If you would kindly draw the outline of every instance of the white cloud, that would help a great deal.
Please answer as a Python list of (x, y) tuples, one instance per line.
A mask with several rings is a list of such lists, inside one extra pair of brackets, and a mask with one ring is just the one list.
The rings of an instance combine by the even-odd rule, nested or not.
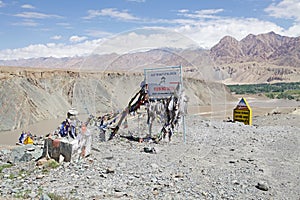
[(136, 20), (140, 19), (130, 14), (127, 10), (119, 11), (115, 8), (105, 8), (107, 9), (97, 10), (88, 10), (88, 16), (84, 17), (84, 19), (91, 19), (100, 16), (107, 16), (112, 18), (116, 18), (117, 19), (126, 21), (129, 20)]
[(64, 22), (58, 22), (60, 23), (56, 23), (56, 25), (60, 26), (66, 29), (73, 29), (73, 27), (70, 23)]
[(121, 54), (152, 49), (164, 47), (175, 48), (182, 48), (195, 47), (196, 43), (189, 38), (173, 31), (167, 29), (149, 28), (139, 29), (128, 32), (123, 33), (110, 38), (103, 41), (99, 47), (92, 52), (95, 54), (102, 54), (115, 52)]
[(186, 13), (190, 11), (186, 9), (182, 9), (177, 11), (180, 13)]
[(284, 33), (282, 28), (273, 23), (252, 18), (238, 19), (231, 19), (220, 19), (205, 21), (207, 22), (201, 21), (201, 22), (178, 26), (179, 27), (174, 30), (189, 37), (197, 42), (201, 47), (206, 48), (210, 48), (214, 45), (218, 43), (221, 38), (228, 35), (234, 37), (239, 40), (243, 38), (249, 34), (249, 33), (256, 34), (266, 33), (272, 31), (280, 34)]
[(200, 15), (208, 15), (215, 14), (225, 11), (222, 9), (204, 9), (206, 10), (201, 10), (194, 12)]
[(87, 39), (87, 37), (81, 36), (82, 37), (78, 36), (74, 35), (76, 36), (71, 36), (69, 39), (70, 42), (74, 43), (81, 42)]
[(178, 15), (190, 18), (200, 18), (198, 19), (205, 18), (217, 18), (217, 17), (213, 15), (224, 11), (223, 9), (205, 9), (207, 10), (202, 10), (196, 11), (193, 13), (187, 13), (190, 11), (186, 10), (179, 10), (179, 14)]
[(146, 50), (154, 48), (165, 47), (172, 47), (179, 48), (190, 47), (194, 45), (194, 42), (188, 38), (181, 35), (175, 32), (171, 32), (167, 30), (163, 31), (151, 31), (151, 29), (146, 30), (144, 28), (142, 31), (138, 30), (117, 35), (108, 39), (101, 39), (86, 41), (74, 44), (68, 45), (60, 43), (58, 44), (54, 43), (42, 44), (30, 45), (24, 48), (12, 49), (0, 50), (0, 60), (25, 59), (31, 58), (46, 57), (51, 57), (49, 56), (60, 58), (64, 57), (81, 56), (87, 56), (93, 54), (102, 54), (115, 52), (120, 54), (122, 53), (133, 52), (139, 50)]
[(28, 19), (24, 19), (24, 20), (20, 22), (14, 23), (12, 25), (20, 26), (35, 27), (39, 25), (40, 24), (34, 21), (35, 20)]
[(298, 21), (300, 21), (300, 0), (283, 0), (277, 4), (275, 3), (272, 4), (264, 10), (269, 14), (269, 15), (277, 18), (290, 19), (295, 19)]
[(62, 18), (62, 17), (58, 15), (48, 14), (36, 12), (21, 12), (23, 13), (19, 13), (13, 16), (25, 18), (29, 18), (40, 19), (51, 18)]
[(0, 1), (0, 8), (5, 6), (6, 5), (2, 2), (4, 1)]
[(300, 23), (295, 23), (294, 25), (290, 27), (282, 33), (285, 35), (287, 35), (292, 37), (296, 37), (300, 36)]
[(94, 49), (99, 46), (101, 40), (94, 40), (92, 41), (85, 41), (85, 42), (73, 45), (57, 44), (53, 43), (43, 44), (30, 45), (24, 48), (12, 49), (0, 50), (0, 60), (25, 59), (31, 58), (46, 57), (50, 57), (50, 56), (59, 58), (66, 57), (79, 56), (83, 56), (88, 55), (93, 52)]
[(21, 8), (28, 9), (35, 9), (35, 7), (29, 4), (25, 4), (21, 6)]
[[(214, 45), (218, 43), (221, 38), (228, 35), (234, 37), (239, 40), (251, 33), (254, 34), (258, 34), (265, 33), (273, 31), (279, 34), (286, 35), (290, 35), (292, 31), (295, 31), (299, 29), (296, 25), (290, 30), (288, 31), (272, 22), (260, 20), (255, 18), (241, 18), (219, 17), (214, 15), (218, 13), (223, 12), (223, 9), (217, 9), (213, 10), (200, 10), (192, 13), (188, 10), (179, 10), (178, 13), (179, 16), (183, 16), (182, 18), (165, 20), (167, 19), (152, 20), (152, 24), (160, 24), (166, 27), (166, 23), (168, 25), (169, 29), (175, 31), (188, 37), (193, 40), (197, 43), (199, 47), (206, 48), (210, 48)], [(298, 35), (300, 35), (298, 30)]]
[(55, 40), (59, 40), (63, 37), (60, 35), (56, 35), (54, 36), (53, 36), (49, 39)]

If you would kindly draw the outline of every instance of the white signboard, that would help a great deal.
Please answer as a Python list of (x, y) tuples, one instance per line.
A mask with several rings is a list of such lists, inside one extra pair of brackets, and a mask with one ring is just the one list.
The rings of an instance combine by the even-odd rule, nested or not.
[(148, 86), (148, 94), (150, 99), (161, 98), (167, 98), (174, 94), (174, 92), (179, 84), (181, 84), (181, 66), (177, 66), (179, 67), (170, 67), (151, 69), (145, 69), (145, 77), (146, 83)]

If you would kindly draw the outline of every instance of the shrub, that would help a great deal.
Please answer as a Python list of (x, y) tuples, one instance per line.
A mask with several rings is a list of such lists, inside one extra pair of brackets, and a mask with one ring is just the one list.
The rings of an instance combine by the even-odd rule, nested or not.
[(12, 164), (3, 164), (5, 165), (1, 165), (0, 168), (0, 173), (2, 173), (2, 170), (6, 168), (9, 168), (13, 166)]

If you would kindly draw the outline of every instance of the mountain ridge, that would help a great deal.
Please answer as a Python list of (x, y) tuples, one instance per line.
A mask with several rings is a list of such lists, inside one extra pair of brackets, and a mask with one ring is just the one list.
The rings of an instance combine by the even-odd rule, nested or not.
[(138, 52), (130, 52), (121, 55), (114, 53), (100, 55), (96, 53), (86, 57), (76, 57), (56, 58), (52, 57), (25, 59), (5, 61), (0, 61), (0, 66), (24, 66), (36, 68), (59, 69), (69, 70), (92, 71), (98, 72), (99, 71), (143, 72), (144, 68), (153, 68), (169, 66), (183, 66), (184, 76), (190, 77), (194, 77), (205, 80), (214, 81), (230, 84), (237, 83), (241, 84), (258, 83), (287, 82), (293, 82), (300, 79), (300, 37), (292, 37), (282, 36), (272, 32), (257, 35), (250, 34), (239, 41), (233, 37), (229, 36), (224, 37), (214, 46), (209, 50), (198, 48), (183, 49), (169, 48), (161, 48)]
[[(256, 35), (250, 34), (238, 42), (237, 40), (232, 41), (228, 40), (227, 36), (223, 37), (220, 42), (211, 48), (210, 53), (214, 61), (220, 64), (225, 64), (240, 62), (250, 61), (263, 62), (268, 62), (280, 66), (284, 65), (294, 67), (300, 67), (300, 37), (292, 37), (282, 36), (273, 32), (268, 33)], [(286, 57), (292, 58), (293, 62), (283, 62), (287, 60)], [(229, 47), (231, 51), (234, 47), (237, 50), (228, 52)], [(224, 45), (226, 45), (227, 49), (223, 49)]]

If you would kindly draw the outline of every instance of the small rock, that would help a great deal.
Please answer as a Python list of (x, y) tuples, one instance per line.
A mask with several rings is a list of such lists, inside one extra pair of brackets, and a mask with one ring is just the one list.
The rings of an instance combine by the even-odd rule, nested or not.
[(104, 159), (111, 160), (115, 157), (112, 156), (107, 156), (109, 157), (105, 157)]
[(122, 192), (122, 189), (120, 188), (114, 188), (114, 191), (117, 192)]
[(156, 153), (156, 151), (154, 147), (144, 147), (144, 152), (149, 153), (153, 153), (151, 154)]
[(25, 150), (29, 151), (34, 151), (36, 149), (34, 147), (30, 147)]
[(159, 180), (155, 177), (152, 177), (151, 180), (151, 182), (155, 183)]
[(255, 187), (258, 189), (262, 190), (263, 191), (268, 191), (268, 185), (267, 184), (263, 182), (259, 182)]
[(203, 190), (201, 194), (205, 197), (209, 196), (208, 195), (208, 193), (204, 191)]
[(40, 174), (36, 176), (36, 179), (41, 179), (45, 177), (45, 175), (41, 174)]
[(105, 174), (100, 174), (100, 177), (103, 178), (107, 178), (107, 175)]
[(9, 178), (11, 176), (8, 174), (4, 174), (3, 177), (5, 178)]
[(106, 171), (107, 174), (111, 173), (115, 173), (115, 170), (112, 168), (107, 168)]
[(88, 166), (90, 165), (86, 164), (82, 166), (86, 169), (90, 167)]
[(132, 175), (136, 178), (140, 178), (141, 177), (137, 174)]
[(152, 190), (153, 195), (158, 195), (159, 193), (158, 189), (157, 188), (153, 188), (153, 192)]
[(153, 163), (151, 163), (151, 167), (155, 169), (159, 168), (159, 166), (157, 164)]
[(178, 174), (174, 174), (174, 178), (183, 178), (184, 176), (185, 175), (181, 172), (176, 173)]
[(45, 158), (41, 158), (43, 159), (39, 159), (36, 164), (38, 166), (44, 166), (47, 162), (48, 160)]
[(9, 155), (11, 152), (11, 150), (6, 149), (2, 149), (0, 152), (1, 154), (5, 155)]
[(64, 161), (65, 157), (62, 155), (60, 155), (59, 158), (59, 163), (62, 163)]
[(47, 194), (43, 194), (40, 198), (39, 200), (51, 200), (51, 199)]
[(204, 169), (201, 170), (202, 175), (207, 175), (207, 171)]
[(37, 196), (37, 194), (33, 192), (32, 191), (29, 195), (30, 198), (33, 199)]

